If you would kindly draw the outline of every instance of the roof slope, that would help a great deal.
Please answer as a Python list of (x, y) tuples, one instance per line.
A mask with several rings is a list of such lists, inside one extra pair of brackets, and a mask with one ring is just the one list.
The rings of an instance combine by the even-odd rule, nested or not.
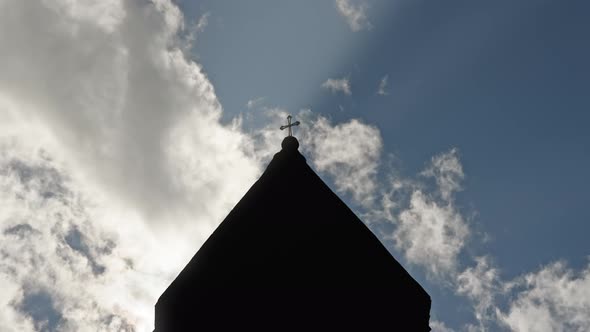
[(366, 330), (368, 326), (403, 327), (415, 331), (428, 331), (430, 298), (420, 285), (412, 278), (354, 213), (338, 198), (307, 164), (304, 157), (297, 151), (298, 143), (294, 137), (287, 137), (280, 152), (276, 154), (263, 174), (213, 233), (160, 298), (156, 306), (156, 331), (186, 331), (196, 329), (252, 328), (271, 330), (311, 326), (334, 329), (356, 325)]

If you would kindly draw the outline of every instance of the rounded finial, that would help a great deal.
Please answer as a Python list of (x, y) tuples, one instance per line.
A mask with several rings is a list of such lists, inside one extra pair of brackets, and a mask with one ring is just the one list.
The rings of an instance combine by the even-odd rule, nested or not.
[(282, 142), (281, 146), (283, 150), (294, 151), (295, 151), (298, 149), (299, 145), (299, 143), (297, 139), (293, 136), (286, 136)]

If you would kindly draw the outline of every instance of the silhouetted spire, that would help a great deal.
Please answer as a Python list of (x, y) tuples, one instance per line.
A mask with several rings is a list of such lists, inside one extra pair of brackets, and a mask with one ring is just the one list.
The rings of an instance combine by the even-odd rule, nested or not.
[(156, 332), (208, 330), (265, 330), (269, 331), (298, 330), (359, 330), (428, 331), (430, 297), (391, 255), (374, 235), (310, 168), (298, 150), (299, 143), (294, 136), (286, 136), (281, 145), (283, 149), (276, 154), (261, 177), (250, 189), (203, 245), (183, 270), (162, 295), (156, 305)]

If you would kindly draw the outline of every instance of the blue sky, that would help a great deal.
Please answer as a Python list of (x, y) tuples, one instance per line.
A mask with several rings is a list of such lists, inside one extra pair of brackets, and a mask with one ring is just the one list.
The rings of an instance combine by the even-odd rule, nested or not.
[(431, 326), (434, 331), (590, 331), (590, 289), (588, 189), (590, 185), (588, 90), (590, 47), (587, 41), (589, 4), (582, 1), (454, 1), (401, 0), (203, 1), (172, 0), (38, 3), (0, 0), (0, 253), (0, 331), (152, 331), (154, 302), (213, 230), (260, 175), (285, 134), (277, 128), (290, 113), (303, 123), (295, 132), (310, 166), (351, 206), (432, 297)]

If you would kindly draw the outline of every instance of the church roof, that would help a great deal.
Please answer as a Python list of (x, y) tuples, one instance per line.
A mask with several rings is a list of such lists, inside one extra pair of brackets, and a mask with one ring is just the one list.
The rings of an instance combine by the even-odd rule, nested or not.
[(430, 297), (396, 260), (356, 215), (329, 188), (308, 165), (298, 150), (299, 142), (289, 135), (283, 142), (281, 151), (276, 154), (262, 175), (212, 234), (160, 298), (156, 306), (156, 328), (158, 332), (188, 330), (199, 327), (215, 328), (252, 327), (263, 330), (287, 322), (303, 327), (312, 321), (331, 329), (359, 325), (387, 323), (391, 326), (410, 326), (411, 331), (428, 331)]

